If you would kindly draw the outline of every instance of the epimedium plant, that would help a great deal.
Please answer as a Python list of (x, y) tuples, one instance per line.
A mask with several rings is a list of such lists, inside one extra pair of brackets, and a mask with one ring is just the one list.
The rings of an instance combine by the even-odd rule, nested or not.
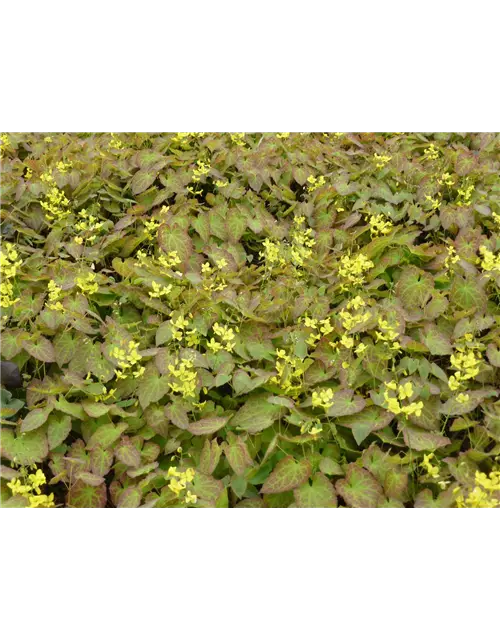
[(498, 134), (324, 133), (174, 133), (66, 134), (11, 133), (2, 135), (1, 358), (16, 363), (22, 374), (25, 388), (1, 393), (1, 495), (3, 507), (275, 507), (496, 507), (500, 505), (500, 328), (500, 225), (499, 138)]

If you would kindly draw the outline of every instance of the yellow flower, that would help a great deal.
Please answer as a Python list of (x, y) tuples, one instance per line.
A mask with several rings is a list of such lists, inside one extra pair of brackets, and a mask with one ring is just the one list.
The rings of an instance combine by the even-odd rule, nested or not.
[(349, 336), (343, 335), (340, 341), (343, 346), (349, 349), (350, 349), (354, 346), (354, 342), (353, 338)]
[(398, 397), (400, 400), (404, 400), (405, 398), (409, 398), (408, 399), (412, 396), (413, 392), (413, 387), (411, 382), (409, 382), (402, 385), (400, 385), (398, 389)]
[(375, 152), (374, 156), (374, 160), (377, 168), (383, 168), (392, 158), (392, 156), (382, 155), (376, 154)]
[(319, 391), (313, 391), (312, 396), (312, 407), (321, 407), (326, 410), (334, 404), (333, 400), (334, 394), (332, 388), (322, 389)]
[(397, 399), (392, 397), (387, 397), (386, 400), (388, 410), (393, 413), (397, 415), (397, 414), (401, 413), (401, 408)]

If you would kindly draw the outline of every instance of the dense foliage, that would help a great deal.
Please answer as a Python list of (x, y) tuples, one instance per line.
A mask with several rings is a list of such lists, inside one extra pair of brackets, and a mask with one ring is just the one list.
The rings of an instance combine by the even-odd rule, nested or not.
[(25, 387), (2, 393), (2, 506), (133, 507), (403, 507), (498, 506), (500, 502), (500, 309), (500, 136), (493, 134), (218, 134), (36, 134), (2, 135), (2, 252), (1, 257), (2, 359), (19, 365)]

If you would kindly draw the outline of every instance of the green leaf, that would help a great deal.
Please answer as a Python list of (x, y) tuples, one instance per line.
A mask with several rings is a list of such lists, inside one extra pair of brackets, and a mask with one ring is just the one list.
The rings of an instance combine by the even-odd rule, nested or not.
[(312, 484), (308, 480), (302, 485), (294, 490), (295, 501), (298, 507), (303, 508), (331, 508), (337, 506), (337, 497), (334, 489), (330, 481), (321, 473), (316, 473), (312, 478)]
[(260, 394), (256, 396), (250, 397), (232, 418), (230, 422), (231, 426), (239, 428), (253, 434), (260, 432), (272, 425), (281, 413), (282, 409), (278, 406), (267, 402), (267, 394)]
[(323, 474), (330, 475), (334, 475), (343, 476), (344, 472), (342, 468), (338, 462), (328, 457), (322, 457), (319, 466), (320, 470)]
[(206, 439), (200, 456), (199, 469), (200, 471), (208, 475), (212, 474), (217, 466), (221, 456), (222, 448), (215, 439), (211, 441)]
[(76, 343), (71, 333), (67, 331), (61, 333), (54, 338), (54, 349), (58, 366), (61, 367), (71, 361), (76, 352)]
[(479, 405), (485, 398), (498, 395), (497, 391), (491, 388), (485, 388), (481, 390), (467, 391), (466, 394), (469, 398), (467, 402), (459, 403), (455, 397), (449, 398), (442, 406), (439, 413), (452, 416), (463, 415), (471, 412), (479, 406)]
[(87, 485), (94, 487), (101, 486), (104, 482), (104, 478), (98, 475), (85, 471), (80, 471), (75, 474), (76, 479), (81, 481)]
[(404, 502), (407, 500), (408, 478), (408, 473), (401, 469), (391, 469), (387, 471), (384, 483), (384, 492), (387, 497)]
[(452, 353), (452, 349), (450, 339), (433, 324), (427, 323), (420, 332), (420, 339), (428, 348), (432, 356), (433, 355), (448, 355)]
[(155, 461), (144, 465), (136, 469), (132, 468), (127, 470), (127, 475), (132, 478), (141, 477), (139, 476), (145, 475), (158, 468), (159, 463)]
[(156, 346), (159, 346), (171, 340), (172, 334), (172, 327), (169, 320), (161, 324), (158, 328), (156, 333), (155, 342)]
[(91, 417), (97, 418), (102, 416), (108, 413), (111, 407), (110, 405), (106, 405), (102, 403), (95, 402), (94, 400), (89, 399), (85, 399), (81, 401), (81, 405), (86, 413)]
[(215, 507), (217, 500), (224, 489), (223, 483), (209, 475), (204, 474), (197, 471), (193, 481), (193, 492), (198, 498), (198, 503), (200, 506), (211, 507)]
[(144, 409), (152, 403), (157, 402), (167, 394), (169, 390), (168, 380), (168, 376), (160, 376), (160, 375), (155, 367), (150, 365), (147, 368), (140, 381), (138, 389), (138, 397), (141, 407)]
[(494, 367), (500, 368), (500, 349), (493, 344), (489, 343), (487, 348), (486, 353), (488, 359), (491, 365)]
[(238, 436), (232, 443), (223, 443), (223, 450), (229, 464), (237, 476), (243, 476), (245, 472), (253, 463), (253, 461), (251, 457), (246, 444), (241, 437)]
[(56, 361), (56, 356), (54, 348), (51, 342), (43, 336), (38, 336), (37, 338), (33, 338), (29, 340), (25, 340), (23, 343), (23, 348), (34, 358), (42, 362), (51, 363)]
[(143, 192), (151, 186), (155, 180), (157, 175), (157, 171), (152, 171), (145, 169), (141, 169), (135, 173), (132, 179), (131, 185), (132, 193), (135, 195), (139, 194)]
[(385, 479), (389, 471), (397, 466), (392, 460), (389, 452), (384, 452), (376, 444), (372, 444), (369, 448), (364, 450), (361, 457), (364, 468), (370, 472), (379, 482), (380, 484), (384, 484)]
[(361, 396), (357, 395), (350, 389), (345, 389), (335, 393), (332, 400), (333, 404), (326, 412), (329, 417), (335, 417), (346, 416), (359, 413), (365, 407), (366, 403), (365, 399)]
[(396, 286), (396, 293), (406, 309), (420, 309), (427, 303), (430, 298), (434, 288), (434, 282), (432, 276), (424, 271), (413, 266), (403, 268)]
[(230, 240), (234, 243), (238, 242), (245, 231), (247, 226), (247, 223), (245, 215), (243, 211), (236, 209), (230, 209), (226, 217), (226, 223), (229, 236)]
[(174, 425), (180, 429), (187, 430), (189, 426), (189, 419), (187, 414), (187, 410), (186, 403), (177, 398), (165, 407), (165, 415)]
[(71, 417), (68, 415), (53, 415), (50, 416), (48, 423), (48, 431), (47, 431), (49, 447), (51, 451), (64, 442), (71, 431), (72, 425)]
[(91, 450), (97, 446), (104, 448), (110, 447), (120, 436), (127, 428), (127, 423), (120, 423), (117, 425), (110, 423), (99, 426), (95, 432), (91, 436), (87, 445), (87, 449)]
[(22, 434), (37, 429), (44, 424), (47, 420), (49, 415), (53, 409), (53, 405), (43, 408), (38, 408), (33, 410), (28, 413), (26, 417), (22, 421), (20, 430)]
[(131, 440), (126, 436), (121, 439), (121, 440), (118, 446), (116, 446), (114, 452), (117, 459), (127, 466), (137, 468), (141, 463), (141, 455), (137, 448), (133, 444)]
[(1, 351), (2, 355), (6, 360), (11, 360), (23, 350), (23, 346), (22, 344), (25, 339), (29, 338), (29, 333), (18, 329), (2, 329)]
[(25, 402), (19, 399), (12, 397), (12, 393), (10, 393), (7, 389), (1, 388), (0, 392), (1, 396), (0, 409), (0, 414), (2, 418), (9, 418), (15, 415), (20, 409), (24, 407)]
[(67, 496), (67, 507), (80, 508), (102, 508), (106, 507), (107, 497), (106, 485), (102, 484), (98, 486), (94, 486), (86, 484), (82, 481), (77, 481), (71, 488)]
[(356, 465), (354, 462), (348, 465), (345, 479), (338, 480), (335, 485), (336, 491), (344, 500), (348, 506), (356, 508), (373, 508), (378, 506), (384, 499), (382, 488), (372, 474)]
[(265, 482), (260, 493), (269, 494), (282, 493), (293, 489), (301, 485), (310, 477), (312, 468), (310, 463), (306, 458), (299, 461), (295, 460), (292, 456), (288, 456), (279, 461), (276, 466)]
[(169, 227), (163, 223), (158, 230), (158, 243), (161, 249), (167, 253), (173, 251), (177, 252), (184, 266), (186, 266), (189, 259), (193, 252), (193, 246), (191, 238), (186, 231), (177, 226)]
[(449, 508), (455, 505), (456, 501), (456, 494), (453, 493), (453, 487), (449, 487), (448, 489), (439, 493), (435, 499), (434, 498), (431, 489), (425, 489), (418, 493), (415, 499), (414, 508)]
[(90, 452), (91, 472), (99, 476), (104, 476), (108, 474), (111, 468), (113, 460), (113, 455), (111, 451), (100, 446), (95, 446)]
[(48, 446), (47, 437), (44, 429), (37, 430), (22, 434), (18, 437), (16, 437), (13, 430), (2, 427), (0, 444), (1, 456), (22, 465), (29, 465), (42, 462), (48, 454)]
[(71, 403), (66, 400), (64, 396), (60, 396), (55, 404), (55, 408), (64, 413), (68, 414), (77, 419), (84, 421), (88, 418), (82, 407), (80, 403)]
[(412, 449), (418, 451), (424, 451), (428, 450), (433, 451), (441, 447), (451, 444), (450, 439), (438, 433), (430, 432), (408, 424), (406, 424), (402, 429), (405, 444)]
[(338, 420), (339, 424), (348, 428), (352, 429), (353, 435), (358, 445), (362, 443), (368, 435), (374, 431), (382, 429), (388, 425), (392, 421), (393, 417), (389, 412), (377, 406), (372, 406), (364, 409), (359, 413), (352, 416), (343, 417)]
[(132, 486), (123, 490), (120, 494), (117, 504), (117, 508), (139, 508), (142, 498), (142, 493), (139, 488)]
[(195, 435), (209, 435), (214, 433), (224, 427), (228, 421), (231, 416), (221, 417), (213, 417), (205, 418), (195, 422), (188, 424), (188, 431)]
[(463, 277), (456, 274), (452, 282), (450, 293), (450, 298), (451, 302), (460, 308), (465, 309), (472, 309), (481, 310), (486, 306), (487, 296), (482, 285), (473, 277)]

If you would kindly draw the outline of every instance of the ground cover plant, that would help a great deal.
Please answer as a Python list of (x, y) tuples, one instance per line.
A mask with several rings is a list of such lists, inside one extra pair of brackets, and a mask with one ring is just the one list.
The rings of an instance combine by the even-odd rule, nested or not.
[(488, 133), (409, 134), (405, 133), (119, 133), (8, 133), (1, 137), (1, 359), (18, 366), (24, 386), (1, 390), (1, 498), (3, 507), (418, 507), (498, 507), (500, 503), (500, 222), (499, 135)]

